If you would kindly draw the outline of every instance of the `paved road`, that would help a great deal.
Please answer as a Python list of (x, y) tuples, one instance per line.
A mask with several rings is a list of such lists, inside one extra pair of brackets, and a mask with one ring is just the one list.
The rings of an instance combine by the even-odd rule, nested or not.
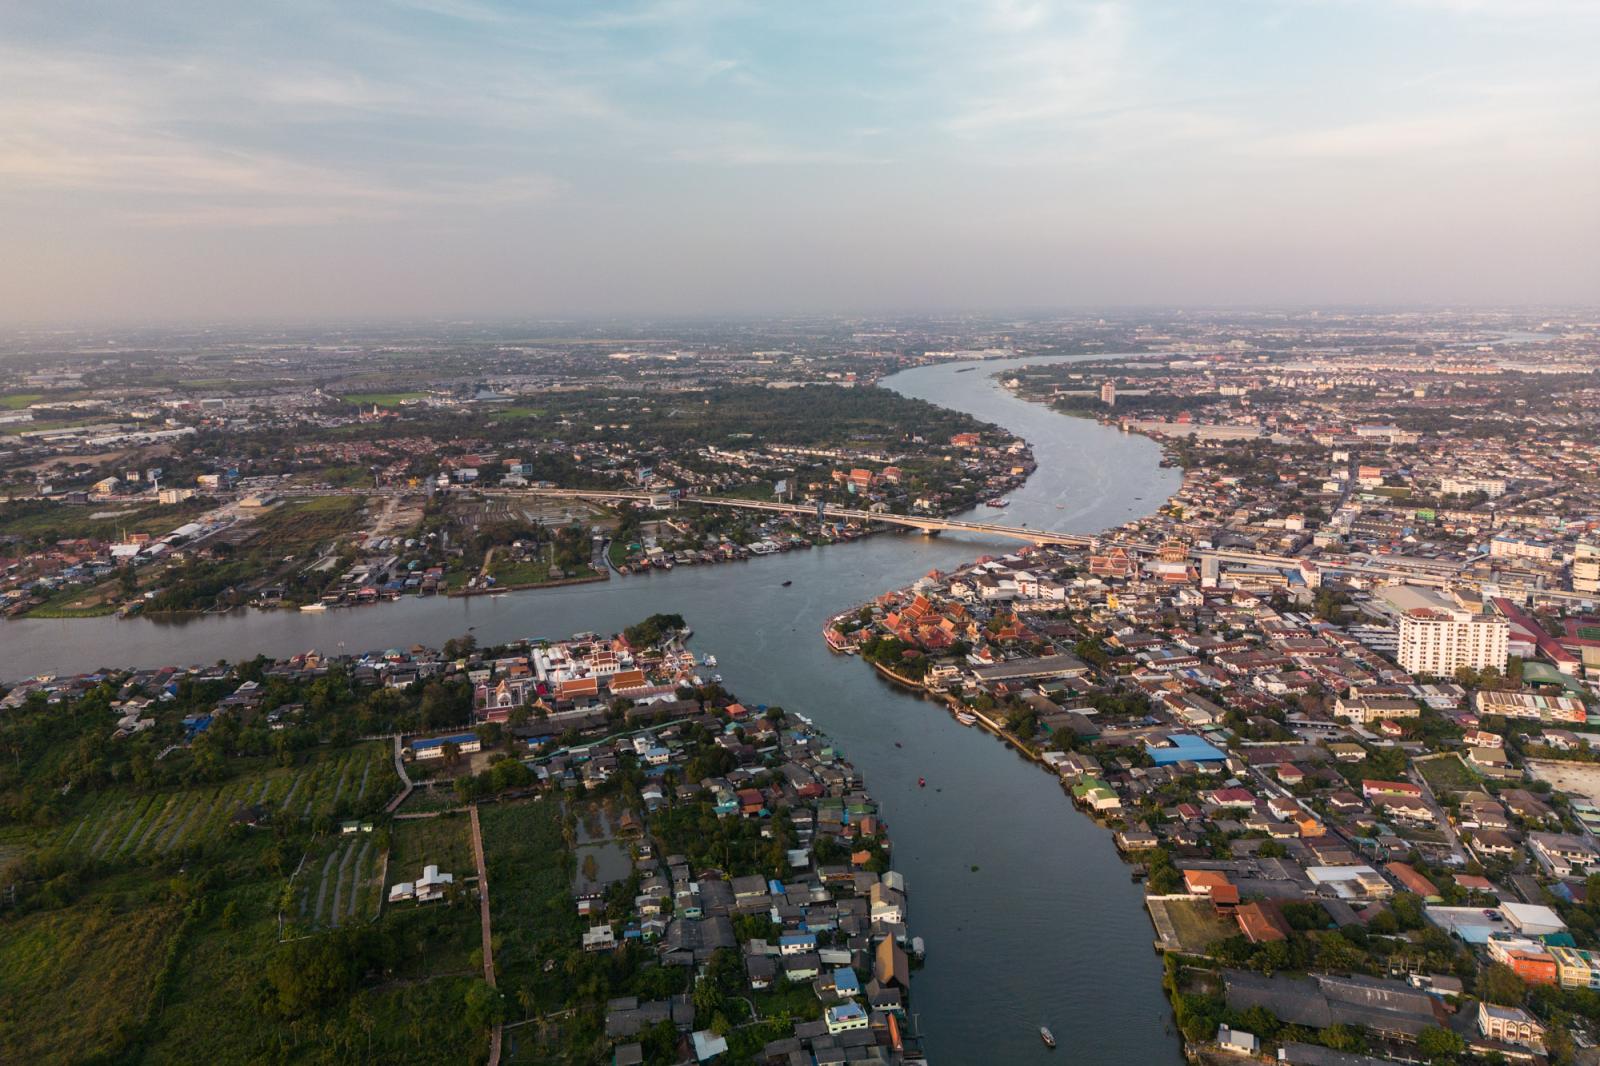
[[(475, 803), (469, 809), (479, 888), (482, 949), (485, 979), (491, 988), (497, 987), (493, 960), (489, 889), (477, 807)], [(503, 1038), (502, 1024), (497, 1022), (492, 1030), (488, 1066), (498, 1066)]]
[(1467, 860), (1462, 843), (1444, 808), (1437, 799), (1430, 785), (1414, 764), (1407, 766), (1408, 778), (1420, 787), (1423, 800), (1428, 806), (1439, 828), (1446, 839), (1456, 863), (1464, 866)]
[(414, 787), (405, 768), (400, 736), (398, 734), (393, 737), (394, 749), (393, 755), (396, 771), (402, 783), (402, 790), (385, 806), (386, 813), (393, 813), (411, 793)]

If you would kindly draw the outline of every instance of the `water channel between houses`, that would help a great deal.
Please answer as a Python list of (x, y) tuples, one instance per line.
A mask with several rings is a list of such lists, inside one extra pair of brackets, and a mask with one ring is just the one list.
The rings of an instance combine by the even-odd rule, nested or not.
[[(471, 629), (481, 642), (615, 631), (656, 611), (681, 613), (695, 629), (694, 647), (715, 654), (727, 688), (748, 701), (783, 706), (810, 716), (862, 771), (894, 840), (894, 866), (907, 876), (911, 931), (928, 943), (928, 963), (913, 980), (913, 1007), (932, 1061), (945, 1064), (1046, 1061), (1037, 1027), (1048, 1023), (1063, 1047), (1055, 1054), (1074, 1064), (1171, 1064), (1181, 1060), (1140, 895), (1107, 834), (1074, 810), (1054, 779), (982, 732), (959, 726), (941, 706), (894, 689), (860, 661), (830, 654), (819, 634), (831, 615), (920, 576), (1015, 547), (1014, 540), (910, 533), (732, 563), (494, 597), (405, 599), (395, 604), (320, 613), (245, 611), (178, 622), (142, 619), (14, 620), (0, 623), (0, 679), (112, 667), (199, 663), (317, 649), (355, 652), (421, 643), (436, 646)], [(1004, 426), (1030, 441), (1039, 467), (1003, 512), (982, 508), (964, 518), (1093, 533), (1150, 512), (1178, 488), (1179, 472), (1159, 467), (1160, 451), (1152, 441), (1018, 400), (993, 380), (999, 370), (1075, 357), (1030, 358), (914, 368), (885, 379), (886, 387)]]

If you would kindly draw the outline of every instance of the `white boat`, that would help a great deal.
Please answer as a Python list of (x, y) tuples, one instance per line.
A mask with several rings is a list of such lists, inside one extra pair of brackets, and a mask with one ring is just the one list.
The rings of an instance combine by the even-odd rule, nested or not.
[(958, 722), (966, 726), (970, 726), (976, 723), (977, 719), (975, 715), (968, 712), (958, 712), (955, 716)]
[(299, 606), (299, 610), (305, 612), (321, 612), (327, 610), (326, 605), (319, 602)]
[(702, 657), (702, 665), (709, 667), (713, 667), (717, 666), (717, 660), (715, 656), (707, 654)]
[(1056, 1047), (1056, 1040), (1048, 1027), (1041, 1025), (1040, 1030), (1040, 1035), (1042, 1040), (1047, 1047), (1053, 1049)]

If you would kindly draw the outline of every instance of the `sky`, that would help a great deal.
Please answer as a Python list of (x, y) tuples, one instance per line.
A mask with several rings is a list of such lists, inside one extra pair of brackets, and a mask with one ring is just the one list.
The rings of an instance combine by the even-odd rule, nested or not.
[(0, 2), (0, 324), (648, 314), (1009, 310), (1192, 305), (1596, 304), (1600, 289), (1600, 0), (971, 0), (507, 2), (492, 0), (146, 0), (140, 4)]

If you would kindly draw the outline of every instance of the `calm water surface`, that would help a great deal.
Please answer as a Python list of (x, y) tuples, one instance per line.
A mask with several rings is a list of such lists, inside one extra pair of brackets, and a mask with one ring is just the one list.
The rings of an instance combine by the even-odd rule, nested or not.
[[(694, 645), (717, 656), (726, 685), (744, 698), (804, 712), (835, 738), (864, 774), (892, 832), (896, 867), (908, 877), (911, 930), (928, 944), (928, 966), (915, 976), (914, 1008), (936, 1064), (1049, 1062), (1036, 1030), (1048, 1023), (1063, 1046), (1055, 1059), (1075, 1064), (1181, 1062), (1140, 895), (1107, 835), (1074, 810), (1054, 780), (990, 738), (958, 724), (938, 706), (893, 689), (858, 660), (831, 655), (819, 635), (831, 615), (928, 572), (1004, 551), (1017, 543), (983, 538), (892, 534), (753, 561), (632, 576), (597, 584), (492, 597), (407, 599), (395, 604), (322, 613), (247, 612), (176, 623), (144, 619), (20, 620), (0, 623), (0, 678), (87, 671), (96, 667), (198, 663), (318, 649), (359, 651), (442, 641), (472, 628), (481, 642), (615, 630), (657, 611), (682, 613), (696, 629)], [(1015, 399), (990, 377), (1008, 367), (1064, 360), (1033, 358), (990, 362), (964, 374), (960, 364), (912, 369), (885, 380), (888, 387), (1007, 427), (1030, 441), (1040, 467), (1003, 513), (981, 508), (975, 518), (1070, 531), (1095, 532), (1153, 511), (1178, 486), (1179, 472), (1160, 468), (1154, 443)]]

